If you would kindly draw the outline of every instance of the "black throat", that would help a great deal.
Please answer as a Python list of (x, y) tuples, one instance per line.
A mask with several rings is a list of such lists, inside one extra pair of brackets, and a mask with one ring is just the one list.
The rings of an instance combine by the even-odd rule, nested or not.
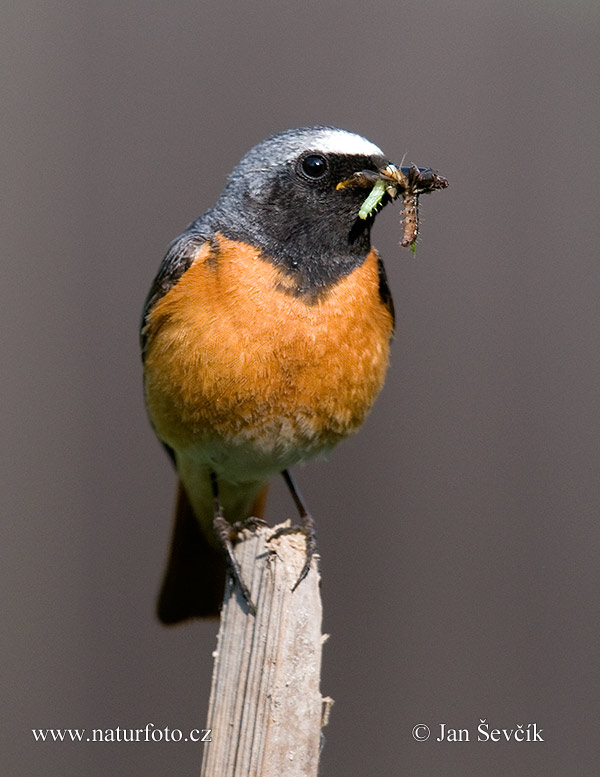
[[(338, 191), (331, 181), (321, 187), (301, 182), (292, 168), (270, 178), (268, 187), (256, 191), (235, 187), (224, 192), (224, 196), (206, 216), (213, 230), (220, 232), (228, 238), (245, 242), (259, 249), (264, 260), (271, 262), (290, 278), (291, 283), (285, 286), (289, 293), (316, 301), (341, 279), (349, 274), (364, 262), (371, 249), (370, 233), (375, 215), (363, 220), (358, 218), (358, 212), (365, 195), (364, 191)], [(358, 160), (344, 160), (348, 169), (357, 169)], [(341, 180), (346, 170), (335, 171), (335, 180)]]

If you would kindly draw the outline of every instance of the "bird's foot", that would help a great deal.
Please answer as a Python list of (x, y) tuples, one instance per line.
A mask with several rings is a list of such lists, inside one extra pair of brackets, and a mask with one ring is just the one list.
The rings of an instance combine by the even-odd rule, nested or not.
[(287, 534), (300, 533), (305, 535), (306, 541), (306, 549), (305, 562), (295, 583), (292, 589), (293, 592), (307, 575), (310, 569), (312, 561), (316, 548), (316, 525), (312, 517), (309, 513), (304, 513), (300, 518), (300, 524), (281, 528), (275, 531), (268, 539), (269, 542), (283, 535)]
[(213, 526), (216, 535), (226, 555), (228, 570), (233, 580), (237, 584), (248, 607), (252, 614), (256, 615), (256, 608), (249, 590), (243, 578), (241, 569), (233, 551), (233, 543), (238, 536), (241, 529), (237, 526), (232, 526), (222, 515), (218, 514), (214, 517)]

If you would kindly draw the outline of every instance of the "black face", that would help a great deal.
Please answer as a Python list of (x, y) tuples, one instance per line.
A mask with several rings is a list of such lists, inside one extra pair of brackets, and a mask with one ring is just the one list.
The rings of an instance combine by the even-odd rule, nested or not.
[(375, 213), (364, 220), (358, 218), (359, 209), (370, 189), (351, 187), (338, 189), (337, 185), (358, 171), (365, 170), (376, 171), (386, 164), (385, 157), (330, 153), (308, 148), (294, 158), (260, 169), (255, 168), (236, 178), (227, 195), (213, 211), (214, 227), (229, 237), (247, 242), (261, 249), (266, 258), (293, 276), (300, 292), (315, 296), (362, 263), (370, 250), (370, 231)]
[[(376, 156), (326, 154), (310, 151), (301, 154), (294, 164), (294, 171), (297, 178), (310, 186), (304, 186), (304, 191), (307, 195), (310, 190), (334, 193), (338, 184), (347, 179), (354, 173), (361, 170), (369, 170), (376, 171), (387, 163), (383, 156)], [(359, 203), (363, 200), (367, 192), (357, 193), (355, 189)], [(295, 183), (290, 180), (292, 187)]]
[(292, 236), (302, 240), (303, 252), (324, 254), (353, 252), (353, 247), (361, 233), (368, 241), (368, 231), (374, 219), (362, 220), (357, 230), (358, 211), (369, 190), (353, 188), (337, 189), (337, 185), (359, 170), (378, 170), (385, 162), (384, 158), (353, 155), (326, 154), (308, 150), (269, 176), (257, 197), (246, 203), (257, 215), (264, 214), (264, 226), (266, 234), (286, 244)]

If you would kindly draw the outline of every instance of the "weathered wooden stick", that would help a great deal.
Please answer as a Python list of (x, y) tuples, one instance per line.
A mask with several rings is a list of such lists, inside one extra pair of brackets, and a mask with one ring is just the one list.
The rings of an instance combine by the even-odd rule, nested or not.
[(317, 773), (322, 727), (326, 722), (331, 700), (321, 698), (319, 687), (323, 637), (321, 633), (322, 610), (319, 589), (319, 578), (315, 558), (307, 577), (292, 591), (304, 562), (306, 541), (302, 534), (283, 534), (268, 543), (274, 532), (288, 523), (277, 527), (259, 526), (256, 531), (244, 530), (241, 541), (235, 545), (235, 553), (257, 609), (256, 617), (251, 614), (239, 591), (229, 581), (226, 589), (214, 666), (207, 727), (211, 729), (210, 741), (205, 748), (201, 777), (316, 777)]

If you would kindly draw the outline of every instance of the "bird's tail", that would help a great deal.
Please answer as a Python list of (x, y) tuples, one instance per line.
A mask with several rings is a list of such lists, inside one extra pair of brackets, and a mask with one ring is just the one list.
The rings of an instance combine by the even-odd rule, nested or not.
[[(178, 490), (174, 525), (168, 562), (158, 600), (157, 613), (161, 622), (170, 625), (194, 617), (218, 617), (222, 605), (226, 573), (225, 557), (223, 552), (213, 546), (201, 529), (184, 489), (180, 482)], [(266, 500), (267, 487), (264, 487), (256, 499), (251, 512), (252, 516), (262, 518)]]

